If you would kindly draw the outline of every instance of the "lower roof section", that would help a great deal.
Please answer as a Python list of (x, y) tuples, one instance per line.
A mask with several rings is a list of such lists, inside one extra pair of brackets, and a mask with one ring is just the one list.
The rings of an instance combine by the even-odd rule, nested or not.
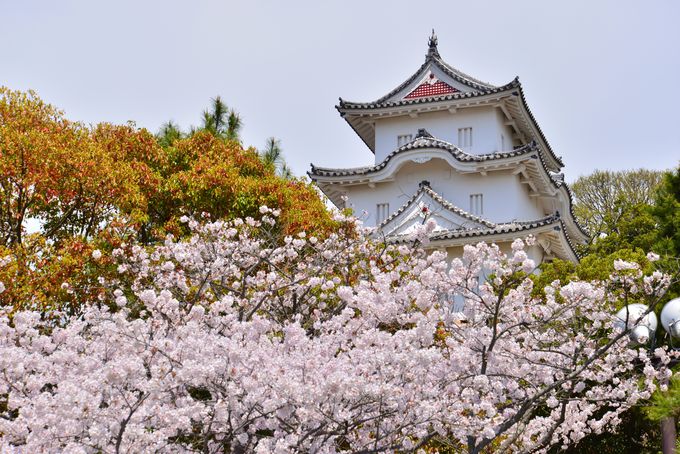
[[(553, 257), (578, 263), (579, 256), (559, 214), (555, 214), (539, 219), (528, 221), (517, 221), (502, 223), (498, 223), (493, 227), (483, 227), (467, 229), (441, 230), (433, 232), (430, 236), (430, 247), (435, 248), (455, 247), (478, 242), (499, 243), (510, 242), (519, 238), (525, 238), (531, 235), (537, 238), (537, 242), (543, 249), (548, 257)], [(387, 237), (388, 241), (396, 243), (407, 243), (413, 241), (412, 235), (396, 235)]]
[(325, 168), (312, 165), (309, 176), (337, 207), (342, 207), (343, 189), (349, 186), (370, 185), (393, 180), (401, 167), (408, 162), (423, 163), (433, 159), (443, 159), (456, 171), (462, 173), (478, 173), (483, 175), (487, 172), (509, 170), (520, 176), (520, 181), (530, 187), (532, 195), (559, 200), (559, 209), (564, 215), (563, 219), (576, 242), (580, 243), (587, 241), (588, 235), (575, 220), (572, 195), (561, 174), (551, 173), (536, 142), (531, 142), (507, 152), (498, 152), (482, 155), (474, 155), (464, 152), (454, 145), (433, 137), (423, 130), (415, 139), (392, 152), (380, 163), (376, 165), (356, 168)]

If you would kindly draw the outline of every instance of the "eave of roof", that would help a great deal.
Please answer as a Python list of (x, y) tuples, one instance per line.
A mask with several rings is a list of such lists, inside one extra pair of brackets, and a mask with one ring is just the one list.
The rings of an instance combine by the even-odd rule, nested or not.
[[(559, 171), (564, 164), (561, 158), (555, 154), (551, 147), (540, 126), (536, 120), (533, 114), (526, 101), (526, 98), (522, 86), (518, 83), (518, 87), (517, 87), (523, 110), (525, 111), (529, 118), (531, 123), (538, 133), (540, 139), (545, 145), (546, 150), (552, 160), (556, 163), (557, 167), (554, 171)], [(550, 168), (554, 168), (555, 166), (551, 164)]]
[(346, 101), (339, 97), (339, 104), (335, 107), (341, 114), (345, 114), (351, 110), (363, 110), (380, 109), (406, 106), (436, 102), (473, 98), (505, 92), (520, 87), (519, 79), (515, 78), (510, 82), (502, 86), (488, 88), (484, 90), (465, 92), (457, 92), (445, 95), (397, 100), (399, 101), (386, 101), (390, 96), (371, 102), (358, 102)]
[[(527, 221), (516, 221), (494, 224), (496, 225), (492, 228), (457, 229), (437, 232), (431, 235), (429, 239), (433, 246), (437, 246), (437, 243), (446, 243), (452, 240), (463, 240), (472, 238), (476, 238), (480, 239), (496, 237), (509, 234), (514, 237), (520, 237), (528, 235), (537, 230), (543, 230), (550, 227), (554, 230), (562, 233), (571, 253), (576, 261), (581, 257), (575, 248), (565, 225), (558, 212), (540, 219)], [(396, 243), (402, 243), (412, 241), (408, 234), (388, 237), (388, 241)]]
[(453, 144), (433, 137), (416, 137), (415, 139), (403, 145), (392, 152), (379, 164), (372, 166), (368, 166), (353, 168), (328, 168), (318, 167), (310, 164), (312, 169), (308, 174), (312, 180), (317, 180), (317, 177), (330, 177), (366, 175), (380, 171), (396, 156), (407, 151), (419, 149), (439, 149), (447, 151), (457, 160), (461, 162), (483, 162), (511, 158), (524, 155), (536, 151), (539, 155), (536, 143), (534, 142), (518, 147), (511, 151), (490, 153), (481, 155), (470, 154), (465, 152)]
[[(588, 234), (577, 222), (573, 211), (574, 201), (571, 191), (563, 179), (550, 172), (544, 157), (536, 143), (532, 142), (507, 152), (499, 152), (483, 155), (475, 155), (464, 152), (452, 144), (433, 137), (416, 137), (415, 139), (392, 152), (378, 165), (353, 168), (329, 168), (317, 167), (311, 164), (312, 170), (307, 174), (315, 183), (324, 178), (355, 177), (359, 176), (365, 177), (378, 172), (385, 168), (389, 162), (399, 154), (413, 150), (430, 148), (439, 149), (449, 152), (452, 157), (461, 162), (472, 163), (510, 159), (526, 155), (530, 157), (537, 157), (541, 168), (549, 181), (556, 190), (564, 190), (567, 196), (568, 210), (572, 222), (583, 240), (589, 238)], [(329, 183), (333, 182), (325, 180)]]

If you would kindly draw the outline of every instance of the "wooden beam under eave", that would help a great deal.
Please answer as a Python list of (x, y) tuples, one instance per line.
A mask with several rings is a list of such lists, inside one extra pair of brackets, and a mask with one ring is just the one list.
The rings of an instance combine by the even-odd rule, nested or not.
[(514, 120), (510, 113), (508, 112), (507, 107), (506, 107), (504, 102), (502, 102), (497, 105), (501, 110), (507, 119), (507, 120), (515, 122), (514, 121)]
[(534, 182), (531, 180), (525, 177), (524, 178), (520, 178), (520, 183), (526, 184), (530, 187), (533, 192), (534, 193), (539, 194), (539, 192)]

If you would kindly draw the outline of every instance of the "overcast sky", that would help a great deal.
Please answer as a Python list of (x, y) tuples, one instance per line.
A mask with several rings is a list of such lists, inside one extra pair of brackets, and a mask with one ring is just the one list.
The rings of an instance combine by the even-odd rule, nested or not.
[(34, 89), (44, 99), (65, 111), (68, 118), (88, 123), (133, 121), (155, 133), (161, 124), (171, 119), (185, 127), (199, 123), (200, 114), (212, 97), (219, 95), (243, 117), (243, 144), (262, 147), (269, 136), (280, 138), (287, 160), (296, 174), (305, 174), (311, 161), (320, 166), (347, 167), (373, 163), (373, 155), (334, 109), (339, 96), (352, 101), (370, 101), (381, 97), (412, 74), (423, 63), (431, 28), (437, 30), (440, 54), (449, 64), (480, 79), (499, 85), (519, 76), (532, 111), (556, 153), (563, 156), (568, 181), (598, 169), (671, 168), (680, 161), (680, 2), (675, 0), (641, 1), (381, 1), (125, 1), (0, 1), (0, 84), (15, 89)]

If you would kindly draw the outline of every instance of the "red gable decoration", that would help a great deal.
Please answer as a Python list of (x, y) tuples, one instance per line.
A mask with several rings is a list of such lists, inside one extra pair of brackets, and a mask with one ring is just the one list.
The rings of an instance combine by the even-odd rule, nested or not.
[(437, 80), (436, 82), (427, 81), (421, 84), (405, 97), (404, 99), (409, 99), (442, 95), (458, 92), (459, 91), (441, 80)]

